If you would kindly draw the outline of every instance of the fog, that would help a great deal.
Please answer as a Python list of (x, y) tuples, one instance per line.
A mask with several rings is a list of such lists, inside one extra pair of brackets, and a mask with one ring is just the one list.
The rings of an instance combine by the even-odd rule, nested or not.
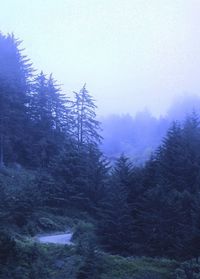
[(134, 115), (139, 111), (148, 110), (152, 115), (157, 116), (166, 114), (175, 99), (186, 92), (190, 95), (196, 94), (200, 96), (200, 74), (199, 70), (200, 60), (199, 50), (200, 46), (199, 13), (200, 2), (196, 0), (165, 0), (161, 1), (155, 0), (80, 0), (37, 0), (33, 1), (21, 0), (9, 0), (1, 2), (0, 19), (0, 28), (3, 33), (11, 32), (24, 41), (23, 46), (26, 50), (26, 54), (34, 61), (34, 66), (38, 71), (43, 70), (47, 74), (53, 72), (56, 79), (63, 84), (63, 88), (68, 96), (72, 91), (77, 90), (86, 82), (88, 89), (97, 101), (100, 115), (119, 114), (127, 114)]
[(155, 117), (146, 109), (137, 113), (134, 117), (129, 114), (113, 114), (101, 119), (104, 139), (101, 148), (106, 156), (113, 161), (123, 153), (128, 156), (137, 164), (143, 164), (161, 144), (165, 137), (168, 130), (174, 121), (177, 121), (183, 124), (187, 117), (194, 114), (199, 115), (200, 109), (200, 97), (193, 95), (186, 95), (176, 99), (170, 107), (165, 115), (166, 116)]

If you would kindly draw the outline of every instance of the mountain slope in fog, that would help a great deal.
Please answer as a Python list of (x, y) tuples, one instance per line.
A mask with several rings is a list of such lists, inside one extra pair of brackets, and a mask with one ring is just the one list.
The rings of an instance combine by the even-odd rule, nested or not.
[(134, 117), (129, 114), (119, 115), (110, 115), (101, 119), (102, 123), (104, 140), (102, 146), (102, 150), (109, 159), (114, 160), (122, 153), (124, 153), (133, 159), (138, 164), (142, 163), (148, 159), (153, 151), (159, 146), (169, 127), (171, 122), (178, 120), (182, 121), (188, 113), (189, 114), (195, 111), (200, 112), (200, 97), (196, 96), (186, 96), (177, 98), (168, 111), (165, 116), (155, 117), (147, 110), (137, 113)]

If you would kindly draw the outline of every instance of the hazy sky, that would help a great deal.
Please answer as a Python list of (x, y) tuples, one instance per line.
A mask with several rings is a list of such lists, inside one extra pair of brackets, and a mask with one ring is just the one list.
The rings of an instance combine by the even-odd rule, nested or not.
[(63, 88), (67, 93), (79, 89), (86, 82), (89, 91), (98, 102), (100, 114), (117, 113), (133, 113), (147, 107), (155, 114), (165, 112), (175, 95), (187, 92), (200, 94), (200, 0), (1, 0), (0, 17), (0, 28), (3, 33), (11, 32), (24, 41), (23, 45), (26, 49), (26, 54), (32, 59), (34, 67), (47, 73), (53, 72), (55, 78), (63, 84)]

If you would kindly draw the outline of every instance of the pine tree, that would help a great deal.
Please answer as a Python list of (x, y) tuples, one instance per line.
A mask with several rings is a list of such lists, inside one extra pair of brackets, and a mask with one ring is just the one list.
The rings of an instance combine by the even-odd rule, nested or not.
[(103, 246), (108, 250), (113, 252), (122, 254), (127, 255), (131, 252), (133, 244), (132, 241), (132, 236), (133, 222), (131, 214), (131, 209), (128, 200), (129, 187), (131, 170), (131, 165), (126, 157), (122, 155), (117, 161), (113, 171), (112, 176), (110, 183), (110, 187), (108, 191), (106, 200), (105, 200), (102, 211), (102, 219), (99, 225), (99, 235), (102, 241)]
[(99, 209), (104, 198), (106, 189), (108, 173), (108, 168), (107, 163), (102, 156), (99, 150), (92, 148), (87, 150), (83, 149), (77, 149), (75, 144), (71, 143), (67, 144), (65, 149), (61, 150), (64, 151), (58, 155), (52, 162), (50, 167), (50, 171), (52, 175), (56, 181), (55, 196), (57, 200), (60, 200), (60, 205), (64, 206), (70, 206), (75, 207), (88, 212), (93, 216), (97, 216)]
[(100, 122), (96, 120), (96, 116), (95, 109), (97, 108), (95, 104), (94, 100), (87, 90), (86, 87), (86, 83), (78, 93), (74, 92), (75, 96), (75, 99), (73, 103), (74, 118), (75, 122), (74, 129), (74, 135), (78, 145), (78, 147), (85, 145), (96, 145), (100, 142), (101, 138), (101, 137), (98, 132), (100, 129)]
[(0, 152), (1, 150), (0, 160), (1, 166), (6, 162), (11, 162), (20, 161), (23, 154), (24, 141), (22, 140), (25, 133), (26, 135), (26, 129), (28, 120), (27, 113), (29, 101), (32, 75), (32, 69), (31, 64), (20, 48), (21, 41), (15, 39), (14, 35), (9, 35), (5, 36), (0, 33), (0, 135)]
[(193, 191), (198, 191), (198, 180), (200, 173), (200, 154), (199, 150), (200, 140), (200, 133), (199, 122), (197, 116), (193, 115), (188, 117), (182, 127), (179, 123), (174, 123), (172, 127), (169, 130), (166, 137), (157, 154), (159, 177), (159, 182), (162, 184), (167, 185), (173, 189), (180, 191), (188, 190), (189, 192)]
[[(145, 190), (138, 202), (136, 218), (136, 239), (139, 243), (143, 244), (147, 254), (159, 256), (181, 257), (187, 259), (188, 255), (192, 254), (190, 247), (196, 237), (198, 230), (198, 222), (194, 221), (195, 216), (194, 212), (198, 210), (197, 204), (195, 198), (199, 191), (199, 151), (198, 147), (200, 143), (198, 116), (188, 116), (182, 127), (179, 123), (173, 123), (166, 136), (155, 157), (155, 165), (157, 169), (153, 176), (148, 178), (145, 173), (148, 169), (144, 168), (144, 186)], [(150, 187), (147, 186), (150, 179)], [(154, 186), (151, 182), (153, 180)]]
[(179, 123), (174, 122), (171, 127), (168, 131), (166, 137), (165, 137), (161, 146), (157, 152), (158, 167), (159, 177), (159, 184), (167, 186), (172, 189), (176, 189), (179, 191), (183, 191), (185, 188), (185, 183), (183, 177), (183, 173), (185, 168), (184, 159), (183, 148), (183, 144), (182, 129)]
[(198, 193), (200, 189), (199, 183), (200, 173), (200, 148), (199, 150), (200, 142), (200, 124), (199, 117), (194, 111), (191, 115), (187, 116), (183, 124), (183, 129), (182, 127), (183, 133), (183, 143), (184, 147), (182, 151), (182, 152), (184, 156), (184, 162), (185, 168), (183, 174), (186, 189), (190, 192), (194, 193)]
[(71, 127), (73, 119), (71, 113), (71, 101), (61, 92), (61, 88), (60, 87), (54, 79), (51, 73), (47, 81), (47, 85), (48, 97), (49, 107), (51, 111), (51, 114), (53, 118), (53, 129), (57, 132), (64, 132), (66, 136), (67, 135), (71, 134)]
[(145, 192), (138, 206), (137, 222), (136, 222), (135, 226), (137, 238), (136, 240), (139, 244), (140, 250), (142, 250), (145, 255), (154, 256), (165, 256), (175, 258), (175, 257), (180, 258), (183, 254), (186, 237), (188, 234), (191, 221), (188, 222), (189, 216), (187, 215), (190, 202), (190, 195), (185, 192), (181, 193), (176, 190), (169, 190), (162, 186), (158, 185), (153, 188)]
[[(69, 110), (67, 106), (68, 102), (66, 98), (61, 94), (61, 90), (54, 80), (51, 74), (49, 78), (47, 78), (42, 71), (36, 78), (34, 84), (34, 88), (30, 110), (32, 122), (32, 130), (33, 128), (32, 139), (33, 144), (32, 147), (32, 154), (29, 155), (32, 156), (32, 160), (37, 166), (40, 160), (41, 166), (47, 166), (54, 155), (57, 154), (60, 148), (61, 150), (67, 136), (69, 138), (71, 121), (69, 114)], [(33, 156), (37, 153), (37, 158)]]

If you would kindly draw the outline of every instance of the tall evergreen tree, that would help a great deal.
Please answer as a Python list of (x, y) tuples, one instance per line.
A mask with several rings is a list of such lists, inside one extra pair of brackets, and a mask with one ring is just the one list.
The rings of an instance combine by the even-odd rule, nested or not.
[(182, 127), (179, 123), (174, 123), (172, 127), (169, 130), (166, 137), (163, 142), (157, 154), (159, 177), (159, 182), (162, 184), (167, 185), (173, 189), (180, 191), (188, 190), (189, 192), (198, 190), (198, 181), (200, 173), (200, 154), (199, 150), (200, 142), (200, 131), (198, 118), (194, 115), (188, 117)]
[(162, 186), (158, 185), (153, 188), (145, 192), (138, 206), (138, 212), (135, 227), (137, 237), (136, 240), (143, 254), (151, 256), (174, 257), (180, 258), (183, 253), (186, 239), (186, 235), (188, 235), (191, 222), (188, 217), (188, 207), (191, 201), (190, 196), (185, 192), (181, 193), (176, 190), (169, 190)]
[[(146, 253), (159, 256), (187, 257), (191, 252), (190, 246), (193, 240), (197, 238), (198, 225), (197, 218), (198, 207), (195, 201), (199, 191), (199, 148), (200, 144), (199, 129), (199, 124), (197, 116), (188, 116), (182, 127), (179, 123), (174, 123), (168, 132), (161, 146), (156, 154), (155, 162), (157, 167), (157, 173), (153, 180), (155, 185), (147, 188), (142, 197), (138, 202), (137, 226), (139, 228), (137, 240), (147, 248)], [(147, 185), (147, 181), (144, 183)]]
[(72, 123), (73, 119), (71, 111), (71, 102), (66, 96), (66, 95), (61, 92), (61, 88), (60, 87), (54, 79), (51, 73), (47, 81), (47, 86), (49, 103), (49, 107), (51, 111), (51, 114), (53, 118), (53, 129), (57, 132), (62, 132), (68, 135), (72, 133), (71, 128), (72, 130)]
[(166, 137), (165, 137), (161, 146), (158, 150), (157, 155), (158, 164), (159, 178), (159, 183), (166, 186), (170, 187), (172, 189), (176, 189), (180, 191), (183, 191), (185, 187), (184, 185), (183, 176), (183, 172), (185, 168), (183, 157), (184, 157), (183, 152), (183, 146), (182, 129), (180, 124), (175, 122), (174, 122), (171, 127), (168, 131)]
[(54, 159), (50, 167), (50, 171), (52, 175), (56, 181), (56, 186), (54, 190), (54, 194), (57, 200), (60, 200), (60, 205), (65, 207), (71, 205), (69, 206), (75, 207), (88, 212), (93, 216), (97, 216), (100, 207), (103, 201), (105, 195), (108, 173), (107, 175), (108, 169), (106, 161), (102, 158), (101, 153), (93, 148), (89, 150), (81, 149), (77, 149), (75, 144), (70, 143), (70, 144), (66, 146), (65, 150), (56, 157)]
[(186, 188), (189, 192), (196, 193), (198, 193), (200, 189), (199, 181), (200, 177), (200, 148), (199, 150), (200, 144), (200, 124), (199, 117), (194, 111), (191, 115), (187, 116), (183, 124), (182, 132), (183, 142), (184, 147), (182, 151), (184, 158), (184, 162), (185, 168), (183, 174), (184, 179)]
[(7, 36), (0, 34), (0, 153), (1, 151), (0, 160), (1, 166), (5, 162), (18, 161), (18, 163), (23, 155), (23, 136), (26, 132), (26, 125), (28, 121), (27, 114), (31, 87), (32, 71), (31, 64), (20, 48), (21, 41), (17, 40), (13, 35), (7, 35)]
[(96, 107), (94, 100), (87, 90), (86, 87), (86, 83), (78, 93), (74, 92), (75, 94), (75, 99), (73, 103), (74, 117), (75, 122), (74, 129), (74, 135), (76, 140), (79, 147), (85, 144), (89, 144), (96, 145), (100, 142), (101, 138), (100, 134), (99, 133), (100, 126), (100, 122), (96, 120), (96, 115), (95, 111)]
[(130, 181), (130, 177), (132, 169), (131, 165), (129, 161), (126, 157), (122, 155), (117, 161), (113, 171), (110, 183), (110, 186), (107, 193), (107, 197), (104, 203), (102, 211), (102, 219), (99, 225), (99, 235), (102, 241), (103, 246), (108, 250), (112, 251), (116, 253), (121, 253), (127, 256), (132, 250), (133, 245), (132, 240), (132, 236), (133, 222), (131, 214), (131, 208), (128, 199)]
[(42, 163), (42, 166), (47, 166), (54, 155), (58, 153), (58, 148), (62, 149), (65, 139), (70, 133), (70, 125), (71, 120), (69, 114), (69, 110), (67, 106), (68, 102), (66, 98), (61, 94), (61, 91), (51, 75), (47, 79), (42, 71), (35, 79), (34, 88), (30, 110), (32, 120), (33, 136), (32, 156), (34, 157), (36, 153), (38, 158), (32, 158), (36, 164)]

